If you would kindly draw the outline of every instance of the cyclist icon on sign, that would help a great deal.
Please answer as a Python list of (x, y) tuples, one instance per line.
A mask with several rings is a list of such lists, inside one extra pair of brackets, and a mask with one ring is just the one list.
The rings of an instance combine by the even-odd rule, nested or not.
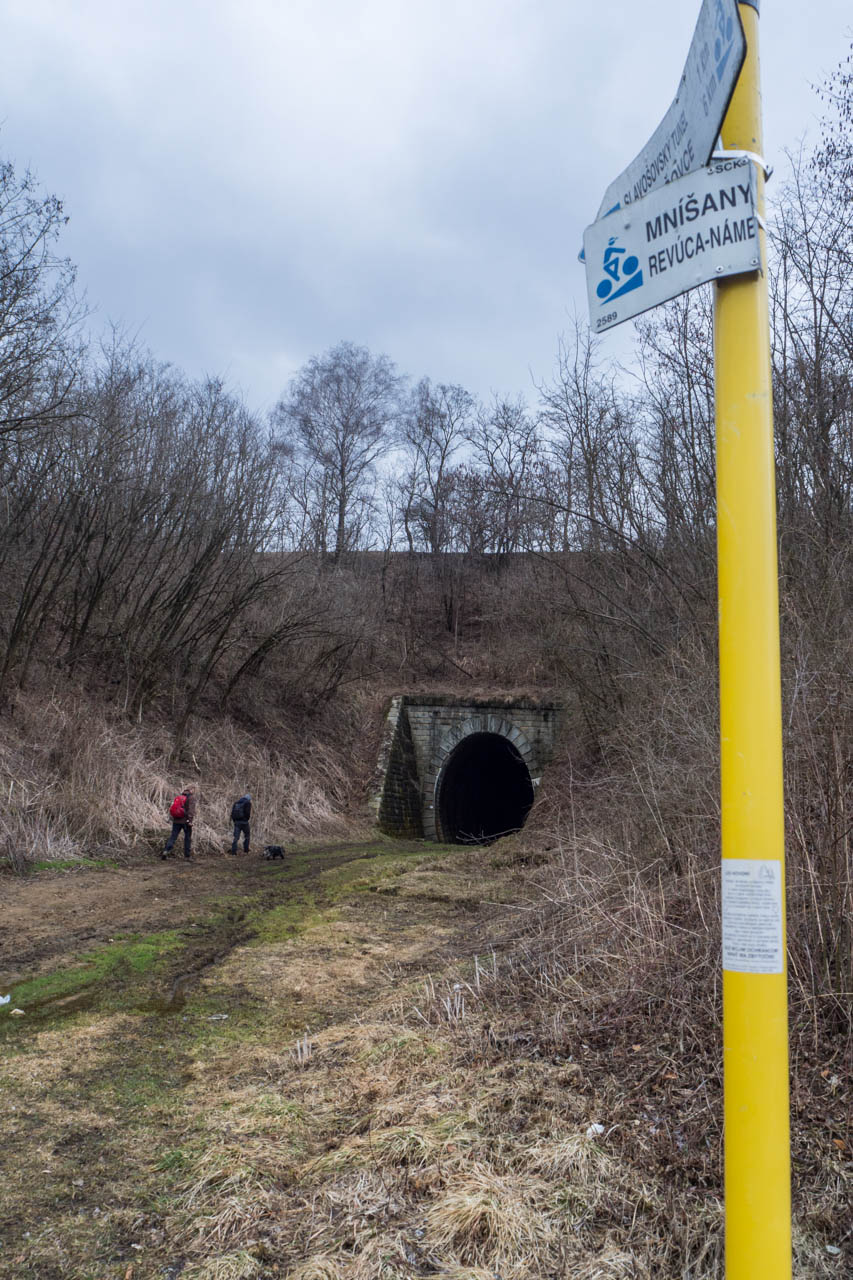
[(603, 301), (612, 301), (643, 284), (643, 274), (639, 267), (639, 260), (634, 254), (627, 254), (626, 248), (617, 246), (615, 237), (611, 237), (604, 252), (602, 268), (607, 278), (601, 280), (596, 288), (596, 295)]

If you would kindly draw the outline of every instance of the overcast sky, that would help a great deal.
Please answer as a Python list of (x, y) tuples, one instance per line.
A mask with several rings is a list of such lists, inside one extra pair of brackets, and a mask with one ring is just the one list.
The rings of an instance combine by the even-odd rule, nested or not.
[[(138, 333), (156, 355), (196, 375), (221, 374), (258, 410), (267, 410), (303, 361), (345, 338), (389, 355), (404, 373), (462, 384), (477, 395), (525, 393), (552, 373), (558, 334), (586, 310), (585, 282), (576, 254), (607, 186), (645, 143), (674, 97), (701, 0), (613, 0), (595, 5), (574, 0), (93, 0), (0, 0), (0, 156), (36, 172), (44, 188), (61, 196), (71, 219), (63, 241), (100, 324), (113, 320)], [(848, 53), (853, 19), (849, 0), (762, 0), (761, 41), (767, 159), (783, 171), (783, 151), (817, 131), (817, 100), (811, 88)], [(615, 354), (624, 348), (630, 328), (604, 338)]]

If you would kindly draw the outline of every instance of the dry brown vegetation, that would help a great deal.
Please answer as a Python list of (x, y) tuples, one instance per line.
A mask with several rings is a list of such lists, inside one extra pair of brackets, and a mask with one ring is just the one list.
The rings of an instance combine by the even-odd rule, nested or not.
[[(4, 571), (0, 585), (0, 780), (4, 892), (15, 893), (14, 871), (91, 859), (137, 866), (163, 839), (165, 805), (183, 782), (200, 784), (199, 849), (213, 858), (236, 792), (253, 791), (262, 838), (286, 842), (361, 836), (386, 696), (408, 690), (548, 692), (566, 705), (566, 735), (521, 840), (494, 849), (475, 876), (458, 856), (359, 894), (297, 942), (285, 934), (233, 955), (211, 981), (232, 1011), (248, 999), (253, 1019), (222, 1040), (199, 1034), (209, 1006), (161, 1035), (122, 1008), (41, 1031), (10, 1062), (3, 1084), (18, 1094), (12, 1200), (26, 1205), (36, 1167), (61, 1167), (56, 1200), (40, 1200), (38, 1246), (17, 1244), (32, 1276), (164, 1276), (173, 1256), (194, 1280), (290, 1275), (293, 1280), (366, 1280), (370, 1277), (715, 1277), (721, 1275), (717, 713), (713, 381), (708, 297), (693, 293), (639, 325), (641, 377), (627, 389), (580, 331), (562, 343), (554, 377), (533, 406), (505, 399), (479, 406), (460, 388), (422, 382), (406, 397), (388, 362), (345, 343), (306, 368), (278, 405), (271, 434), (215, 379), (196, 386), (115, 337), (98, 356), (80, 344), (69, 268), (50, 253), (62, 211), (6, 166), (0, 173), (0, 475)], [(794, 163), (772, 227), (774, 364), (784, 694), (796, 1243), (799, 1275), (840, 1277), (849, 1267), (851, 992), (853, 988), (853, 344), (850, 65), (835, 76), (820, 148)], [(108, 1177), (132, 1169), (110, 1209), (109, 1257), (92, 1244), (103, 1186), (80, 1218), (72, 1149), (77, 1141)], [(161, 1092), (103, 1094), (120, 1045)], [(313, 1030), (289, 1002), (294, 984), (314, 1013)], [(358, 395), (380, 384), (381, 414), (370, 416)], [(143, 1237), (160, 1272), (133, 1256)], [(356, 941), (372, 959), (368, 978), (354, 957)], [(373, 465), (394, 451), (382, 484)], [(508, 898), (494, 919), (481, 907)]]
[[(468, 851), (386, 848), (359, 863), (335, 892), (337, 870), (319, 872), (331, 897), (297, 935), (280, 931), (275, 911), (259, 921), (259, 933), (203, 972), (185, 1004), (164, 1014), (145, 1001), (71, 1016), (61, 1026), (33, 1024), (5, 1061), (3, 1081), (11, 1121), (4, 1151), (6, 1275), (111, 1279), (180, 1275), (193, 1279), (406, 1280), (430, 1275), (470, 1279), (717, 1277), (721, 1274), (720, 1081), (712, 929), (684, 931), (697, 894), (712, 888), (679, 883), (667, 894), (608, 849), (568, 850), (532, 869), (529, 846), (501, 844), (475, 863)], [(826, 1279), (844, 1274), (849, 1149), (842, 1148), (849, 1083), (837, 1058), (822, 1058), (799, 1027), (795, 1039), (795, 1274)]]
[(366, 821), (351, 810), (351, 797), (372, 760), (346, 761), (346, 726), (324, 739), (321, 731), (311, 739), (310, 750), (288, 724), (270, 725), (263, 737), (225, 717), (208, 714), (194, 726), (177, 761), (169, 725), (130, 723), (83, 689), (63, 685), (46, 697), (42, 691), (20, 693), (0, 747), (0, 764), (7, 798), (0, 816), (0, 848), (11, 866), (24, 869), (31, 863), (59, 862), (85, 858), (123, 859), (141, 846), (160, 848), (168, 830), (167, 809), (176, 791), (189, 781), (197, 784), (201, 799), (195, 842), (201, 852), (223, 849), (231, 804), (236, 795), (251, 788), (260, 814), (255, 830), (256, 844), (339, 836), (366, 828)]

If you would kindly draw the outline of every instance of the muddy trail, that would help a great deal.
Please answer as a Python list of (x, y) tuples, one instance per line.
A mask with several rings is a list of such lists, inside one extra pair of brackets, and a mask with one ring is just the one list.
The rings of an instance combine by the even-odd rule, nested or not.
[[(555, 963), (543, 941), (540, 886), (510, 842), (476, 850), (381, 840), (297, 850), (282, 864), (210, 856), (187, 866), (141, 857), (124, 865), (41, 871), (25, 881), (3, 876), (0, 1031), (0, 1101), (5, 1129), (0, 1151), (0, 1276), (44, 1280), (555, 1280), (717, 1280), (722, 1273), (721, 1092), (713, 1029), (689, 1040), (664, 1007), (656, 1016), (645, 998), (632, 1016), (595, 951), (584, 971)], [(820, 1066), (815, 1095), (795, 1103), (797, 1275), (832, 1280), (850, 1273), (847, 1086), (835, 1061)]]
[[(278, 942), (297, 935), (324, 910), (333, 910), (339, 895), (351, 885), (389, 896), (398, 890), (372, 882), (400, 859), (429, 857), (421, 845), (387, 844), (333, 844), (290, 852), (283, 861), (224, 857), (185, 862), (181, 859), (151, 862), (148, 858), (128, 867), (47, 872), (20, 882), (9, 876), (0, 939), (0, 994), (12, 993), (7, 1011), (24, 1002), (29, 1021), (52, 1022), (83, 1009), (129, 1008), (164, 1014), (180, 1012), (194, 986), (211, 967), (222, 964), (234, 950), (266, 934), (273, 919)], [(434, 886), (420, 901), (420, 914), (429, 913), (429, 906), (446, 902), (448, 896)], [(10, 1022), (0, 1019), (0, 1037)]]
[[(125, 865), (93, 868), (84, 865), (54, 870), (44, 869), (23, 879), (10, 872), (0, 873), (3, 906), (0, 915), (0, 986), (5, 992), (9, 986), (81, 952), (110, 941), (118, 934), (140, 934), (189, 925), (222, 936), (226, 948), (240, 938), (240, 902), (275, 903), (284, 891), (299, 896), (301, 886), (316, 882), (320, 873), (376, 852), (376, 846), (334, 844), (290, 852), (283, 862), (241, 855), (198, 858), (187, 865), (181, 857), (163, 861), (148, 852), (126, 856)], [(228, 919), (211, 926), (209, 918), (221, 902), (233, 900), (237, 903), (228, 909)], [(188, 952), (203, 951), (202, 939), (186, 936)], [(228, 922), (235, 927), (229, 940)]]
[[(11, 997), (0, 1013), (5, 1140), (0, 1157), (4, 1194), (0, 1218), (0, 1276), (110, 1280), (165, 1276), (220, 1280), (292, 1274), (307, 1247), (299, 1224), (284, 1225), (290, 1213), (300, 1218), (297, 1165), (339, 1145), (341, 1134), (368, 1124), (370, 1089), (353, 1070), (364, 1050), (364, 1028), (379, 1021), (390, 1043), (399, 1037), (392, 1023), (410, 1003), (417, 1021), (429, 1022), (430, 987), (449, 963), (459, 964), (498, 943), (511, 910), (467, 852), (414, 843), (384, 841), (301, 850), (281, 862), (221, 858), (39, 873), (24, 881), (5, 877), (0, 993)], [(334, 1045), (325, 1101), (306, 1109), (305, 1093), (324, 1036)], [(353, 1061), (339, 1074), (334, 1058), (352, 1036)], [(260, 1143), (265, 1153), (246, 1170), (246, 1146)], [(267, 1225), (261, 1245), (257, 1217), (262, 1204)], [(273, 1187), (280, 1203), (271, 1217)]]

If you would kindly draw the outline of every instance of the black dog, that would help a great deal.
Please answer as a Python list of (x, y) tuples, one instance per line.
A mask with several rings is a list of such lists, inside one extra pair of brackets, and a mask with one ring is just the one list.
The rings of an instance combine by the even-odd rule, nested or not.
[(284, 859), (284, 850), (282, 846), (276, 845), (269, 845), (264, 848), (263, 855), (265, 859), (270, 860), (278, 858)]

